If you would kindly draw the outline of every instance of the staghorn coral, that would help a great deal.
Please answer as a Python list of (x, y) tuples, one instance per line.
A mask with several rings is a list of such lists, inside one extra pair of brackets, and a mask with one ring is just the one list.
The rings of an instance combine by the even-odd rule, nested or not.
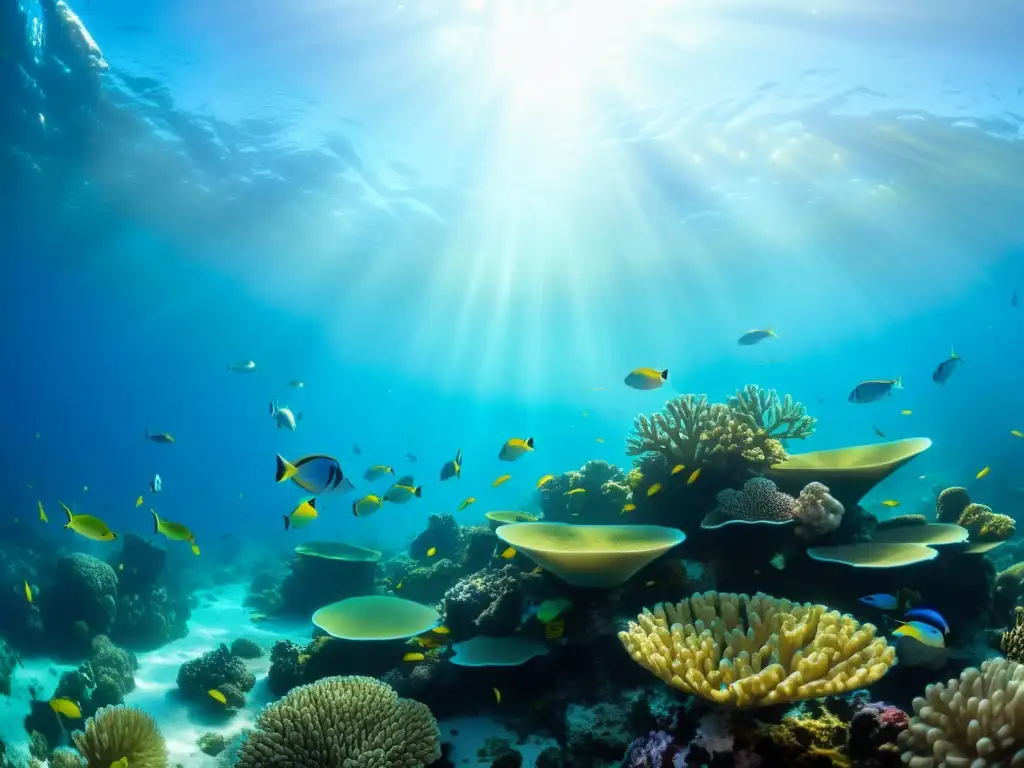
[(936, 521), (944, 523), (957, 523), (964, 511), (971, 502), (967, 489), (960, 487), (952, 487), (942, 490), (936, 501)]
[(915, 697), (909, 728), (899, 736), (899, 744), (903, 751), (903, 762), (911, 768), (956, 767), (985, 768), (989, 766), (1017, 766), (1024, 757), (1024, 665), (1008, 659), (992, 659), (982, 663), (980, 669), (968, 668), (945, 684), (939, 683), (927, 686), (924, 697)]
[(841, 503), (829, 494), (829, 488), (818, 482), (811, 482), (803, 488), (792, 510), (793, 517), (799, 522), (794, 533), (803, 538), (808, 539), (834, 532), (840, 526), (845, 509)]
[(781, 401), (776, 389), (767, 390), (752, 383), (728, 398), (727, 403), (733, 410), (747, 415), (756, 427), (765, 431), (769, 437), (780, 439), (804, 439), (813, 434), (817, 422), (816, 418), (808, 416), (806, 408), (802, 403), (795, 401), (787, 393)]
[(1012, 537), (1015, 532), (1015, 521), (1010, 516), (994, 513), (989, 506), (977, 503), (969, 503), (958, 518), (957, 524), (969, 530), (971, 541), (1004, 541)]
[(778, 490), (774, 482), (764, 477), (748, 479), (744, 484), (742, 490), (726, 489), (716, 495), (716, 506), (702, 521), (702, 527), (713, 527), (731, 521), (741, 521), (753, 523), (786, 523), (793, 519), (793, 508), (797, 501), (793, 497)]
[(167, 768), (168, 756), (164, 739), (152, 717), (138, 708), (122, 706), (102, 707), (86, 724), (84, 732), (78, 730), (72, 734), (74, 744), (83, 757), (87, 768), (110, 768), (111, 764), (124, 757), (132, 768)]
[(706, 592), (674, 604), (662, 603), (646, 610), (618, 636), (632, 658), (671, 686), (721, 704), (747, 708), (833, 695), (865, 686), (881, 678), (896, 663), (895, 650), (882, 638), (875, 638), (875, 627), (818, 605), (794, 603), (759, 593), (753, 595)]
[(1015, 610), (1015, 623), (1013, 628), (1002, 634), (1000, 642), (1000, 649), (1008, 659), (1018, 662), (1024, 662), (1024, 607), (1017, 606)]
[(417, 768), (440, 759), (439, 733), (436, 721), (426, 705), (412, 700), (399, 698), (389, 686), (372, 678), (360, 676), (326, 678), (295, 689), (282, 699), (268, 706), (261, 712), (238, 752), (237, 768), (266, 768), (279, 765), (291, 768), (366, 767)]
[(679, 464), (695, 468), (706, 465), (722, 466), (740, 460), (757, 468), (763, 468), (784, 461), (787, 455), (778, 439), (771, 437), (766, 430), (757, 426), (751, 416), (721, 403), (710, 403), (705, 395), (684, 395), (669, 400), (661, 412), (650, 417), (639, 415), (634, 421), (634, 433), (627, 440), (627, 454), (636, 457), (657, 454), (664, 457), (670, 465)]

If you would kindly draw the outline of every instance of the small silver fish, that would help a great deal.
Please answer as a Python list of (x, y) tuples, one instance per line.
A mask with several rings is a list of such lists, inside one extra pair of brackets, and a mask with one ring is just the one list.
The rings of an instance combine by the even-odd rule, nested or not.
[(281, 407), (271, 401), (269, 405), (270, 416), (275, 420), (277, 428), (286, 428), (294, 432), (297, 427), (297, 421), (302, 418), (301, 412), (297, 417), (288, 406)]
[(159, 493), (162, 489), (162, 480), (159, 474), (155, 474), (151, 480), (149, 484), (150, 489), (152, 493)]
[(254, 361), (250, 360), (246, 361), (242, 361), (228, 364), (227, 368), (229, 371), (241, 373), (251, 373), (255, 371), (256, 365)]

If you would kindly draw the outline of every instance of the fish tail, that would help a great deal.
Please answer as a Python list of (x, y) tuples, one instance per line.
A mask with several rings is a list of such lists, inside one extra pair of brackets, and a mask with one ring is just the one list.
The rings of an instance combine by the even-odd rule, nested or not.
[(776, 338), (778, 337), (776, 332), (774, 330), (771, 326), (767, 328), (767, 334), (771, 337)]
[(903, 389), (903, 381), (902, 377), (897, 377), (892, 384), (892, 388), (897, 389)]
[(160, 533), (161, 523), (160, 519), (158, 515), (155, 511), (151, 509), (151, 513), (154, 518), (154, 533)]
[(270, 416), (273, 416), (275, 411), (274, 405), (273, 401), (269, 401), (269, 412)]
[(293, 477), (297, 474), (297, 468), (286, 460), (279, 454), (276, 457), (276, 482), (280, 483)]
[(315, 510), (316, 497), (311, 497), (307, 502), (309, 506)]
[(950, 355), (951, 359), (957, 360), (961, 360), (960, 356), (956, 354), (955, 349), (951, 348), (951, 352)]
[(660, 376), (662, 380), (667, 381), (669, 374), (669, 369), (665, 369), (660, 372)]
[(418, 498), (420, 498), (422, 494), (422, 486), (417, 486), (414, 491), (414, 495)]
[[(529, 437), (526, 441), (526, 445), (531, 449), (535, 448), (534, 447), (534, 439), (533, 437)], [(667, 375), (667, 371), (666, 370), (665, 375)]]
[(283, 515), (284, 521), (284, 528), (286, 531), (290, 528), (291, 524), (290, 517), (287, 515)]
[(358, 501), (354, 501), (352, 505), (352, 512), (354, 516), (358, 517), (357, 507), (358, 503)]
[(67, 516), (67, 523), (62, 527), (66, 529), (69, 528), (72, 523), (73, 519), (73, 514), (71, 510), (62, 501), (58, 501), (58, 503), (66, 514)]

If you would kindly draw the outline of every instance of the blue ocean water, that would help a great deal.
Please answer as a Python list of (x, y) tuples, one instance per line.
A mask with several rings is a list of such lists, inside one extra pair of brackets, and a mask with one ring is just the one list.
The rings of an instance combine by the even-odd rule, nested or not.
[[(932, 511), (936, 488), (962, 484), (999, 512), (1016, 516), (1024, 498), (1023, 431), (1024, 267), (1024, 101), (1019, 40), (1024, 14), (1016, 3), (856, 3), (552, 2), (311, 0), (246, 3), (101, 2), (61, 3), (0, 1), (0, 128), (1, 358), (4, 364), (0, 532), (9, 544), (67, 537), (57, 500), (101, 517), (116, 531), (152, 535), (151, 508), (192, 528), (203, 555), (171, 546), (173, 563), (199, 570), (256, 549), (283, 556), (303, 540), (330, 538), (400, 554), (429, 518), (477, 498), (457, 519), (477, 524), (488, 510), (535, 509), (536, 480), (600, 459), (628, 468), (625, 441), (637, 413), (654, 413), (675, 393), (704, 393), (718, 401), (750, 382), (794, 396), (819, 420), (816, 433), (793, 452), (923, 436), (933, 448), (865, 500), (866, 510), (885, 517), (881, 499), (899, 499), (902, 512)], [(357, 491), (323, 497), (314, 526), (285, 532), (282, 519), (303, 495), (294, 485), (273, 483), (275, 454), (294, 459), (312, 452), (336, 455)], [(363, 480), (366, 467), (386, 463), (423, 486), (422, 498), (357, 519), (351, 501), (388, 485)], [(859, 381), (898, 378), (905, 387), (876, 404), (852, 404), (847, 397)], [(624, 375), (643, 365), (671, 371), (667, 387), (644, 393), (624, 386)], [(536, 451), (511, 466), (497, 459), (502, 444), (512, 437), (534, 437)], [(303, 413), (295, 433), (274, 428), (269, 401)], [(952, 348), (964, 361), (945, 386), (931, 379)], [(771, 326), (779, 336), (748, 348), (735, 343), (746, 330)], [(462, 478), (441, 483), (437, 473), (461, 449)], [(145, 430), (173, 433), (173, 446), (148, 442)], [(229, 363), (254, 360), (253, 374), (231, 373)], [(164, 479), (160, 495), (147, 490), (156, 472)], [(51, 523), (38, 523), (36, 501), (44, 503)]]

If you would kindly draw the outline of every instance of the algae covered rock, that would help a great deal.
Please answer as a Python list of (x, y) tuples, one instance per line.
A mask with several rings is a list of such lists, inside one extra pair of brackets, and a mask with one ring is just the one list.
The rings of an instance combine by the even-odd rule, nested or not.
[(197, 744), (203, 753), (213, 757), (217, 756), (226, 749), (227, 745), (225, 737), (219, 733), (209, 732), (199, 737)]
[(230, 649), (231, 655), (244, 659), (255, 659), (260, 658), (263, 654), (263, 650), (261, 646), (253, 640), (246, 638), (238, 638), (232, 642)]
[(178, 688), (185, 697), (198, 702), (212, 701), (207, 691), (218, 688), (228, 699), (228, 705), (237, 708), (244, 706), (244, 694), (255, 686), (255, 678), (246, 668), (242, 660), (232, 655), (228, 647), (222, 643), (221, 646), (181, 665), (177, 677)]

